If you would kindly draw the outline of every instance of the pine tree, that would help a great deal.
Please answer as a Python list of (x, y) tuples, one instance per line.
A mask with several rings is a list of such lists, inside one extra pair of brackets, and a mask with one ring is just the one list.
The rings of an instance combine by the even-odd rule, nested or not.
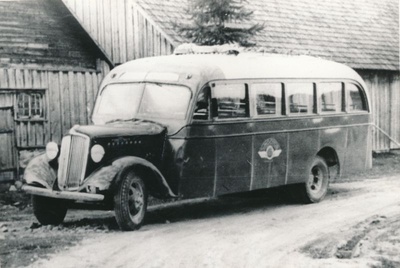
[(248, 41), (250, 37), (256, 34), (264, 28), (264, 25), (255, 24), (247, 27), (243, 22), (250, 22), (253, 12), (247, 10), (243, 5), (247, 2), (244, 0), (191, 0), (191, 6), (188, 11), (191, 16), (192, 24), (185, 26), (179, 26), (180, 32), (184, 34), (184, 36), (192, 40), (193, 43), (201, 45), (220, 45), (224, 44), (237, 43), (243, 46), (249, 46), (256, 45)]

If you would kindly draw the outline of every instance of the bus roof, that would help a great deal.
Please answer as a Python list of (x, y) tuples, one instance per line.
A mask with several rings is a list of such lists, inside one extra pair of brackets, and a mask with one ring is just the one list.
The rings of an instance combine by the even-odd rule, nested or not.
[(365, 85), (361, 77), (352, 69), (345, 65), (331, 61), (309, 56), (294, 56), (274, 54), (242, 53), (238, 55), (204, 54), (174, 55), (145, 58), (131, 61), (114, 68), (106, 78), (103, 84), (104, 85), (110, 82), (127, 81), (139, 81), (166, 82), (184, 84), (189, 86), (200, 83), (201, 85), (209, 81), (215, 80), (234, 79), (288, 79), (292, 78), (321, 79), (349, 79), (357, 81), (365, 88)]

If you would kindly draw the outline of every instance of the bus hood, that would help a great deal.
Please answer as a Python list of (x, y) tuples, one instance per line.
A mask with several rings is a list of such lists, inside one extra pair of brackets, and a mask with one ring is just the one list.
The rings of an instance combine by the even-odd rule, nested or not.
[(131, 136), (153, 135), (157, 135), (166, 130), (166, 128), (157, 123), (147, 122), (120, 122), (116, 123), (112, 123), (105, 125), (76, 126), (70, 131), (86, 135), (92, 138), (101, 137)]

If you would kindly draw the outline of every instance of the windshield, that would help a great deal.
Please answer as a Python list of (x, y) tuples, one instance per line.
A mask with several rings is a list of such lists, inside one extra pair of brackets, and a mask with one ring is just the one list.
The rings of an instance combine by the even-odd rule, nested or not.
[(107, 86), (101, 93), (97, 102), (93, 119), (95, 122), (104, 123), (117, 120), (125, 120), (134, 118), (141, 119), (184, 119), (186, 115), (188, 105), (190, 100), (191, 94), (190, 90), (186, 87), (166, 84), (140, 83), (131, 83), (129, 84), (112, 84)]

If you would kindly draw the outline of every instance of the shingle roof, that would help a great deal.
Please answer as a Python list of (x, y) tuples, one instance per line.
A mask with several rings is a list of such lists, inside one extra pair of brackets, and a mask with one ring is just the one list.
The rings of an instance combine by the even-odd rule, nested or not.
[[(264, 24), (265, 28), (254, 39), (258, 46), (269, 52), (299, 54), (306, 54), (333, 60), (350, 66), (357, 69), (399, 70), (399, 4), (398, 0), (298, 0), (248, 0), (248, 9), (254, 11), (252, 23)], [(153, 20), (178, 44), (188, 41), (174, 28), (174, 23), (188, 23), (190, 17), (187, 12), (188, 0), (137, 0), (138, 3)]]

